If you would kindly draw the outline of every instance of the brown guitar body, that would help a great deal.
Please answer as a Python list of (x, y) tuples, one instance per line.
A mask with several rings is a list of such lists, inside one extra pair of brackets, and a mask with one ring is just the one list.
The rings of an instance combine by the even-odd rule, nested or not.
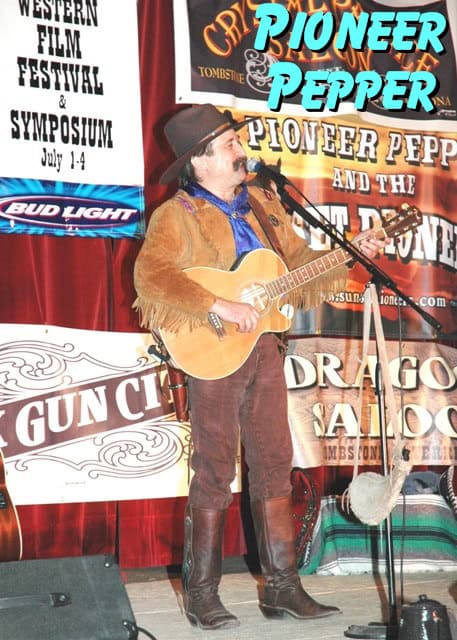
[(194, 267), (186, 270), (186, 275), (220, 297), (228, 300), (250, 302), (259, 312), (261, 316), (256, 331), (248, 333), (240, 333), (234, 323), (224, 323), (225, 335), (220, 338), (210, 324), (195, 329), (190, 332), (186, 329), (175, 333), (163, 330), (159, 332), (171, 358), (178, 368), (195, 377), (202, 379), (216, 379), (224, 377), (236, 371), (247, 359), (261, 334), (268, 332), (283, 332), (290, 328), (291, 321), (279, 311), (278, 301), (272, 301), (265, 295), (264, 284), (286, 273), (287, 269), (283, 261), (272, 251), (265, 249), (258, 249), (247, 254), (238, 267), (231, 272), (207, 267)]
[(22, 539), (19, 522), (15, 506), (12, 502), (6, 484), (5, 477), (4, 460), (0, 449), (0, 562), (20, 560), (22, 555)]

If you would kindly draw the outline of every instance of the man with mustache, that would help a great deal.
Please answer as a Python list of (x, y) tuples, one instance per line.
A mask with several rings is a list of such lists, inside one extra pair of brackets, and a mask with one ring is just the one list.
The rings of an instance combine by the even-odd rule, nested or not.
[[(239, 626), (238, 619), (222, 605), (218, 593), (222, 564), (222, 545), (226, 511), (232, 499), (230, 486), (234, 478), (239, 435), (243, 444), (248, 471), (250, 502), (262, 570), (266, 580), (259, 607), (267, 618), (280, 618), (286, 614), (301, 619), (319, 618), (339, 612), (338, 608), (317, 603), (304, 590), (296, 568), (295, 535), (292, 513), (290, 476), (292, 456), (292, 446), (287, 413), (287, 391), (283, 369), (285, 346), (281, 336), (274, 333), (263, 333), (240, 368), (228, 376), (213, 381), (187, 376), (193, 447), (191, 462), (193, 472), (186, 511), (183, 574), (185, 612), (190, 622), (204, 630)], [(136, 260), (134, 278), (138, 297), (136, 303), (143, 325), (153, 330), (163, 328), (174, 331), (185, 325), (192, 329), (216, 317), (224, 323), (234, 323), (241, 333), (256, 331), (260, 313), (249, 303), (221, 298), (187, 276), (183, 270), (194, 265), (229, 270), (240, 255), (262, 247), (272, 249), (271, 234), (263, 225), (270, 224), (290, 269), (303, 264), (317, 256), (293, 230), (290, 219), (272, 190), (246, 186), (246, 156), (236, 131), (251, 120), (236, 123), (209, 104), (182, 109), (165, 124), (165, 134), (177, 158), (163, 175), (160, 182), (167, 183), (178, 177), (180, 187), (176, 194), (156, 209), (151, 218), (145, 240)], [(294, 293), (294, 302), (305, 307), (318, 304), (330, 293), (344, 286), (346, 269), (343, 265)], [(360, 248), (372, 258), (385, 243), (367, 238)]]

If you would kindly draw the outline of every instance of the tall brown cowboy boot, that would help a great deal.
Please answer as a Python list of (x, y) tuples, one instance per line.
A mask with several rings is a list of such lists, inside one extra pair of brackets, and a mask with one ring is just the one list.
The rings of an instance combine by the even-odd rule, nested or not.
[(239, 625), (239, 620), (223, 606), (218, 595), (218, 586), (221, 578), (222, 562), (222, 543), (226, 514), (226, 510), (202, 509), (187, 505), (185, 517), (185, 530), (184, 555), (182, 569), (182, 579), (184, 594), (184, 605), (186, 614), (191, 624), (205, 630), (235, 627)]
[(290, 496), (253, 501), (251, 507), (258, 548), (261, 567), (266, 580), (263, 596), (259, 607), (266, 618), (282, 617), (287, 614), (300, 619), (317, 618), (329, 616), (341, 612), (337, 607), (322, 605), (309, 596), (302, 586), (296, 566), (295, 535), (292, 517), (292, 504)]

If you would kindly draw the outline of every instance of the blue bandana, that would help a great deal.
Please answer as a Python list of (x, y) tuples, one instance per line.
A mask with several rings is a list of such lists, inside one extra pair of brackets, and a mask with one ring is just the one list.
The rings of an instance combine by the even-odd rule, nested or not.
[(263, 248), (263, 246), (250, 225), (245, 219), (245, 215), (249, 212), (251, 208), (248, 201), (248, 193), (246, 185), (243, 184), (241, 190), (235, 197), (230, 204), (216, 196), (200, 185), (195, 183), (189, 183), (185, 188), (186, 192), (193, 197), (203, 198), (219, 208), (222, 212), (228, 216), (234, 236), (236, 248), (237, 257), (245, 253), (259, 248)]

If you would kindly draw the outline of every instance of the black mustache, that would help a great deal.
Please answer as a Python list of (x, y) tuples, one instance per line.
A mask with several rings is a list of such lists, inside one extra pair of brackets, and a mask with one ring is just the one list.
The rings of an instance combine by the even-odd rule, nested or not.
[(242, 167), (247, 171), (247, 165), (246, 167), (247, 160), (246, 156), (245, 158), (240, 158), (235, 161), (234, 160), (233, 167), (235, 171), (236, 171)]

